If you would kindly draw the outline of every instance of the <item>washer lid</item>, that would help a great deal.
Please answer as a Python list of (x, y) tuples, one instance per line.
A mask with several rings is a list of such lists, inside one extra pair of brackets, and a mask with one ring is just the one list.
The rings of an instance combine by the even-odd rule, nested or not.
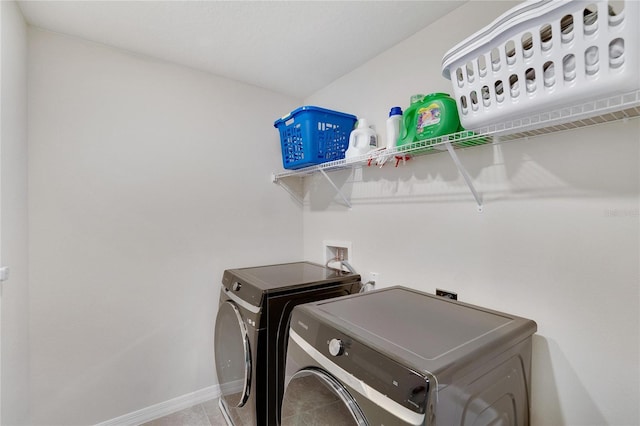
[(420, 370), (436, 373), (454, 364), (460, 365), (464, 360), (471, 361), (490, 351), (495, 351), (499, 346), (512, 345), (534, 333), (536, 329), (535, 322), (511, 315), (490, 310), (401, 287), (393, 287), (381, 290), (313, 304), (310, 308), (311, 312), (316, 311), (325, 323), (332, 324), (390, 357), (413, 365)]
[(223, 281), (226, 286), (227, 276), (231, 282), (231, 276), (234, 276), (267, 293), (278, 291), (285, 291), (289, 289), (312, 286), (325, 283), (338, 282), (356, 282), (360, 280), (360, 275), (345, 272), (310, 262), (295, 262), (291, 263), (225, 270)]

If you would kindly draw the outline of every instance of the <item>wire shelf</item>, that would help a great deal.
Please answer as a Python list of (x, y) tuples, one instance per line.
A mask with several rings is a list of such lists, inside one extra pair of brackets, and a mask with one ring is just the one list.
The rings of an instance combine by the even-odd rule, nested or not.
[(640, 116), (640, 90), (563, 107), (522, 118), (470, 131), (465, 131), (416, 142), (391, 149), (376, 150), (354, 158), (336, 160), (305, 168), (274, 173), (271, 179), (275, 182), (287, 177), (312, 175), (321, 171), (325, 172), (365, 165), (373, 165), (386, 162), (395, 162), (395, 158), (414, 157), (438, 153), (447, 151), (447, 143), (457, 150), (492, 143), (499, 143), (576, 129)]

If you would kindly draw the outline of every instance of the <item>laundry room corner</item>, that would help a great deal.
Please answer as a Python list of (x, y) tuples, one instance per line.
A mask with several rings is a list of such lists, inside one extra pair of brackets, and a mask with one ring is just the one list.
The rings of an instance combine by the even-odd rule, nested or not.
[(2, 1), (0, 5), (0, 131), (0, 335), (0, 424), (27, 424), (29, 417), (29, 358), (30, 354), (29, 335), (29, 301), (27, 189), (27, 129), (27, 25), (14, 1)]
[(212, 355), (214, 328), (221, 275), (226, 268), (251, 264), (277, 263), (300, 257), (302, 244), (300, 208), (268, 178), (280, 155), (276, 133), (268, 133), (276, 116), (298, 103), (297, 99), (200, 71), (104, 45), (31, 27), (29, 33), (29, 186), (31, 345), (31, 424), (96, 424), (211, 387), (217, 383)]

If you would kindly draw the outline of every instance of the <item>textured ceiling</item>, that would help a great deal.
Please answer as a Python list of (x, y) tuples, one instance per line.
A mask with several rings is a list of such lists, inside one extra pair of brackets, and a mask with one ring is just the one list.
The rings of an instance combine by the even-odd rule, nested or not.
[(300, 98), (308, 96), (461, 5), (465, 1), (18, 1), (19, 5), (28, 23), (34, 26), (184, 65)]

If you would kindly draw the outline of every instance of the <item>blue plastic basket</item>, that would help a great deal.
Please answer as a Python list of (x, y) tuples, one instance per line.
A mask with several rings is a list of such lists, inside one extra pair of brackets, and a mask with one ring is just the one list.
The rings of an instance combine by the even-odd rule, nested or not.
[(349, 136), (357, 120), (356, 116), (313, 106), (303, 106), (293, 111), (289, 114), (275, 121), (274, 125), (280, 132), (283, 165), (284, 169), (297, 169), (343, 158), (348, 147)]

